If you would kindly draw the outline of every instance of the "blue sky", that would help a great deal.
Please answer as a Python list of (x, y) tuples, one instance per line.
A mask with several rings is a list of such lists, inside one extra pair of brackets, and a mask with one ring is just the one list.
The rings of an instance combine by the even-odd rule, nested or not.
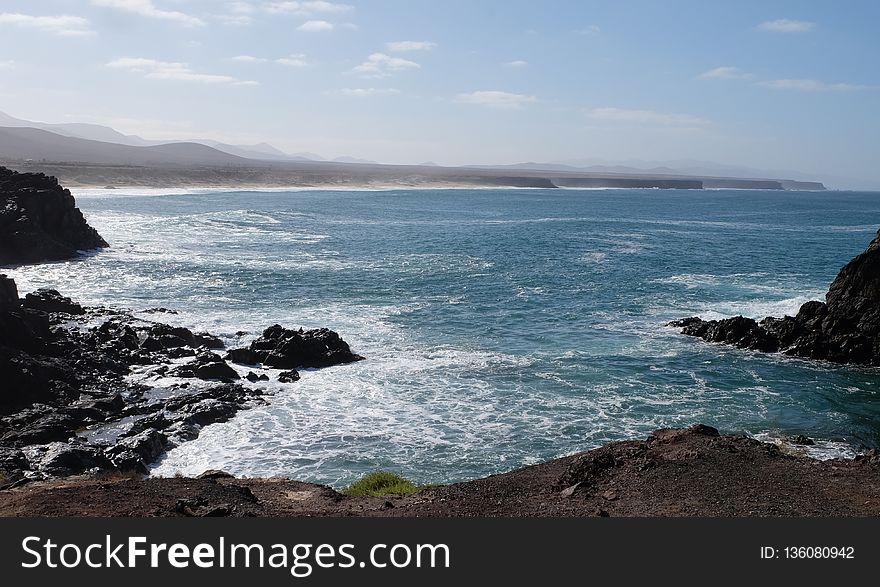
[(876, 33), (880, 3), (873, 1), (818, 2), (578, 1), (383, 1), (69, 0), (0, 0), (0, 109), (14, 116), (50, 122), (95, 122), (149, 138), (208, 138), (237, 143), (270, 142), (290, 152), (311, 151), (329, 157), (346, 155), (393, 163), (504, 163), (594, 158), (615, 161), (697, 159), (763, 168), (880, 180), (880, 70), (880, 38)]

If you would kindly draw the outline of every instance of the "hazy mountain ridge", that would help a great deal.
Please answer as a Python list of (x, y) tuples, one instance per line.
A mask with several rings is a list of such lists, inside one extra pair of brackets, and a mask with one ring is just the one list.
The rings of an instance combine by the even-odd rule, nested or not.
[[(425, 186), (429, 185), (600, 188), (605, 187), (638, 188), (650, 187), (684, 189), (723, 188), (754, 189), (826, 189), (821, 182), (768, 174), (755, 170), (706, 163), (702, 173), (688, 173), (679, 168), (658, 164), (646, 169), (624, 165), (594, 164), (597, 160), (568, 160), (559, 162), (447, 167), (435, 165), (386, 165), (365, 159), (343, 156), (328, 160), (312, 153), (288, 154), (265, 142), (252, 145), (233, 145), (211, 140), (175, 141), (150, 141), (134, 135), (126, 135), (106, 126), (80, 123), (51, 124), (26, 121), (0, 113), (0, 160), (20, 169), (52, 172), (74, 185), (153, 185), (161, 180), (161, 185), (266, 185)], [(94, 172), (93, 167), (135, 166), (141, 171)], [(180, 173), (180, 167), (194, 166), (202, 170), (196, 173)], [(152, 176), (142, 169), (156, 167)]]

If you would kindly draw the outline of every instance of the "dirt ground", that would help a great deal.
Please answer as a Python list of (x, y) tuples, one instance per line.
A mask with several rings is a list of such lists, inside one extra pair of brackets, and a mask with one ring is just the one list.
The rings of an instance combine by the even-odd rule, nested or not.
[(392, 517), (451, 516), (658, 516), (663, 517), (806, 516), (880, 516), (880, 456), (873, 454), (850, 460), (819, 461), (782, 452), (777, 446), (738, 436), (719, 436), (713, 428), (698, 426), (680, 430), (657, 430), (648, 440), (611, 443), (597, 449), (506, 473), (466, 482), (427, 488), (409, 496), (349, 498), (327, 487), (280, 478), (238, 479), (213, 472), (198, 478), (72, 478), (48, 482), (36, 482), (0, 491), (0, 516), (377, 516)]

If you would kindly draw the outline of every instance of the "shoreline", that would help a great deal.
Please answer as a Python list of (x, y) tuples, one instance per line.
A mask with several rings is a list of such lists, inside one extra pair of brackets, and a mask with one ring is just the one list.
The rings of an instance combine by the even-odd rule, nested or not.
[(349, 497), (326, 486), (280, 478), (236, 478), (219, 471), (208, 471), (197, 477), (146, 478), (133, 475), (102, 475), (37, 482), (0, 490), (0, 516), (89, 517), (200, 517), (307, 516), (330, 517), (575, 517), (860, 517), (880, 515), (880, 453), (875, 450), (856, 458), (824, 461), (783, 453), (777, 446), (740, 436), (721, 435), (712, 427), (696, 425), (686, 429), (659, 429), (646, 439), (612, 442), (593, 450), (470, 481), (423, 488), (409, 495), (386, 495), (375, 497)]
[(279, 163), (253, 160), (247, 163), (223, 165), (211, 164), (174, 165), (166, 163), (140, 165), (81, 163), (62, 161), (8, 161), (0, 163), (22, 172), (40, 172), (57, 177), (68, 187), (123, 187), (144, 186), (164, 188), (185, 186), (189, 187), (252, 186), (279, 188), (294, 186), (298, 188), (347, 188), (397, 187), (401, 189), (486, 188), (604, 189), (611, 188), (634, 189), (678, 189), (697, 190), (726, 188), (781, 191), (806, 189), (824, 191), (827, 187), (819, 182), (808, 182), (782, 179), (736, 178), (671, 174), (605, 173), (573, 171), (468, 167), (442, 167), (404, 165), (357, 164), (309, 161)]

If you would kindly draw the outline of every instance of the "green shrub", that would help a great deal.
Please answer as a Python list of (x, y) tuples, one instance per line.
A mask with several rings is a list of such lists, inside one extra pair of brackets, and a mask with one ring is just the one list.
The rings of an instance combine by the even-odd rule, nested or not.
[(368, 474), (353, 483), (342, 491), (343, 494), (353, 497), (363, 497), (368, 496), (379, 497), (389, 495), (408, 495), (414, 493), (419, 490), (419, 487), (403, 477), (387, 471), (377, 471)]

